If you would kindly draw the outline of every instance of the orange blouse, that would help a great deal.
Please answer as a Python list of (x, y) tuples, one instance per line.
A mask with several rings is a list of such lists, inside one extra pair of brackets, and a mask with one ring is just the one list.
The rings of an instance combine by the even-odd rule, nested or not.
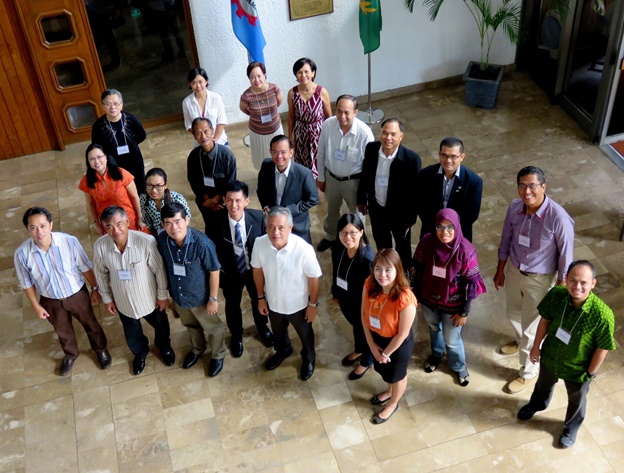
[(126, 188), (134, 179), (133, 175), (124, 169), (119, 167), (123, 179), (116, 181), (111, 178), (107, 170), (103, 177), (96, 173), (97, 181), (94, 188), (90, 188), (87, 184), (86, 175), (82, 177), (78, 187), (82, 191), (90, 195), (94, 200), (98, 217), (106, 207), (115, 205), (124, 208), (130, 222), (130, 229), (135, 230), (139, 230), (137, 225), (135, 210), (129, 193)]
[[(417, 306), (417, 300), (411, 289), (407, 289), (400, 294), (399, 298), (395, 301), (390, 300), (389, 295), (381, 294), (374, 298), (368, 296), (372, 276), (368, 277), (365, 283), (365, 294), (362, 302), (363, 304), (366, 324), (369, 329), (376, 332), (383, 337), (390, 338), (394, 337), (398, 333), (399, 327), (399, 314), (402, 310), (411, 305)], [(371, 324), (370, 317), (379, 318), (380, 328), (374, 328)]]

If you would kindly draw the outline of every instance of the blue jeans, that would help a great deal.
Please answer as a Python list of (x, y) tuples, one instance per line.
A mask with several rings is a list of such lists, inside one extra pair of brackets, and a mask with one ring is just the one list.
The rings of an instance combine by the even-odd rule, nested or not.
[(428, 324), (429, 328), (432, 354), (441, 358), (446, 350), (449, 367), (452, 371), (459, 373), (462, 377), (468, 375), (466, 367), (465, 353), (463, 343), (461, 336), (462, 327), (455, 327), (451, 319), (452, 315), (438, 309), (432, 310), (424, 304), (421, 304), (424, 316)]

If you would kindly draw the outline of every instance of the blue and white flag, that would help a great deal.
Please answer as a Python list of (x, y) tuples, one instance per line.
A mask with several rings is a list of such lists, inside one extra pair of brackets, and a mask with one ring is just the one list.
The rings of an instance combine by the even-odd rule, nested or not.
[(231, 0), (232, 16), (232, 24), (234, 33), (238, 39), (245, 47), (248, 51), (250, 56), (250, 62), (260, 62), (264, 63), (264, 57), (263, 50), (266, 44), (262, 31), (256, 8), (256, 4), (254, 0)]

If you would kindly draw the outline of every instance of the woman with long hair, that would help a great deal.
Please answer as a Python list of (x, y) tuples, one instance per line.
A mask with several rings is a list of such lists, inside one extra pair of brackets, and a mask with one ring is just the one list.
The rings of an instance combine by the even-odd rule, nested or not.
[(349, 373), (349, 380), (359, 380), (373, 364), (373, 358), (364, 334), (361, 315), (362, 295), (365, 280), (370, 276), (374, 252), (368, 244), (363, 222), (356, 214), (347, 213), (342, 215), (338, 222), (337, 233), (341, 244), (335, 244), (332, 248), (333, 276), (332, 292), (333, 298), (337, 301), (344, 316), (353, 328), (354, 350), (342, 359), (342, 366), (351, 366), (358, 362), (360, 363)]
[(376, 406), (386, 405), (381, 410), (374, 414), (370, 421), (374, 424), (386, 423), (396, 411), (407, 386), (407, 369), (413, 349), (414, 343), (412, 328), (416, 313), (417, 301), (409, 286), (399, 255), (394, 249), (383, 249), (378, 252), (373, 261), (373, 272), (364, 285), (361, 310), (362, 322), (366, 338), (374, 359), (374, 368), (388, 385), (386, 390), (373, 396), (370, 402)]
[(124, 169), (119, 167), (112, 156), (108, 156), (101, 145), (93, 143), (87, 147), (85, 154), (86, 172), (79, 184), (79, 189), (85, 193), (89, 210), (93, 222), (102, 234), (106, 233), (100, 218), (102, 211), (110, 206), (116, 205), (124, 208), (130, 222), (130, 229), (146, 231), (145, 225), (142, 221), (142, 216), (140, 202), (133, 175)]

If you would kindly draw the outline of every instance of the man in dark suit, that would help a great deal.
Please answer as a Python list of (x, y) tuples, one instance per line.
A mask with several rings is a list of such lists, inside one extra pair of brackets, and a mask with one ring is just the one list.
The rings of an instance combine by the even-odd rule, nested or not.
[(439, 153), (440, 164), (431, 165), (421, 171), (417, 189), (419, 209), (419, 214), (422, 224), (420, 237), (435, 231), (434, 220), (438, 211), (444, 208), (450, 208), (456, 211), (459, 216), (464, 237), (472, 242), (472, 225), (477, 219), (480, 211), (483, 183), (481, 178), (475, 173), (466, 167), (461, 165), (465, 157), (464, 146), (460, 139), (453, 137), (448, 137), (441, 141)]
[(253, 318), (263, 344), (268, 347), (273, 346), (273, 336), (267, 325), (267, 317), (260, 314), (258, 310), (258, 298), (251, 268), (249, 263), (256, 238), (265, 234), (264, 214), (260, 210), (246, 209), (249, 202), (249, 190), (246, 183), (236, 180), (226, 185), (225, 196), (225, 205), (227, 209), (227, 215), (221, 220), (219, 228), (220, 237), (215, 241), (218, 258), (221, 264), (222, 274), (220, 279), (225, 301), (225, 311), (227, 324), (232, 336), (230, 344), (232, 357), (240, 357), (243, 352), (242, 336), (243, 332), (243, 326), (241, 304), (243, 288), (246, 287), (250, 298)]
[(288, 207), (293, 217), (294, 227), (292, 232), (311, 244), (310, 225), (308, 209), (318, 204), (319, 200), (316, 184), (311, 170), (299, 164), (292, 161), (293, 147), (287, 136), (283, 135), (277, 135), (272, 140), (270, 146), (271, 159), (265, 159), (258, 174), (258, 185), (257, 194), (262, 207), (265, 212), (274, 206)]
[(412, 256), (411, 245), (411, 227), (415, 224), (417, 217), (417, 204), (415, 199), (416, 185), (421, 167), (421, 160), (419, 155), (401, 145), (404, 134), (404, 126), (397, 118), (389, 118), (382, 123), (380, 141), (371, 142), (366, 146), (362, 174), (358, 188), (357, 201), (359, 211), (365, 214), (370, 213), (373, 236), (378, 250), (382, 248), (392, 248), (392, 240), (394, 236), (395, 248), (400, 255), (405, 271), (409, 266)]

